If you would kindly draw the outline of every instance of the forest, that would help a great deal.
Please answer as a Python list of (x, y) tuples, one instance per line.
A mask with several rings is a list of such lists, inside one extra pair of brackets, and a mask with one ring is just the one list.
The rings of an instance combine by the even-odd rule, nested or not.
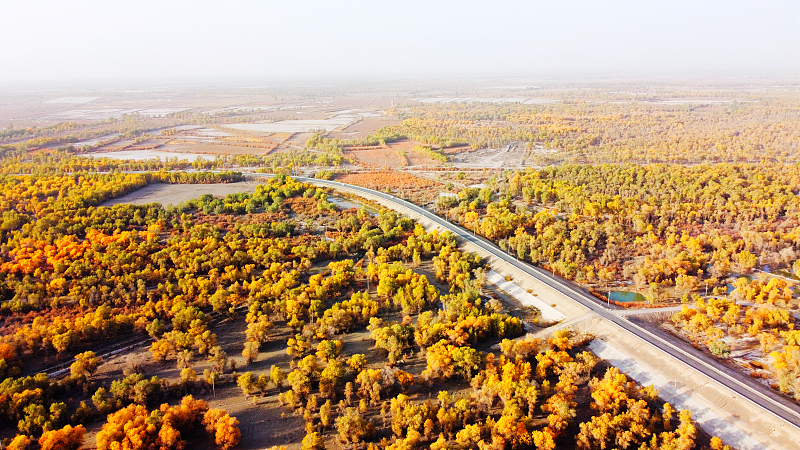
[[(224, 393), (247, 398), (254, 409), (278, 408), (287, 425), (299, 423), (302, 434), (285, 446), (306, 449), (341, 448), (461, 448), (486, 449), (623, 448), (654, 449), (729, 448), (698, 431), (688, 411), (676, 411), (650, 386), (639, 386), (586, 350), (591, 337), (564, 328), (545, 340), (522, 338), (532, 318), (511, 313), (485, 286), (485, 261), (460, 250), (453, 234), (429, 231), (389, 210), (341, 209), (329, 199), (332, 193), (280, 174), (251, 194), (209, 195), (166, 208), (158, 204), (99, 206), (102, 202), (155, 182), (195, 183), (236, 181), (239, 173), (151, 173), (5, 175), (0, 178), (3, 223), (0, 229), (0, 372), (0, 431), (8, 448), (76, 449), (84, 445), (99, 449), (264, 446), (256, 431), (235, 416), (247, 413), (240, 401), (230, 403), (238, 412), (212, 407)], [(143, 359), (131, 359), (120, 368), (110, 368), (103, 353), (125, 339), (135, 339)], [(54, 375), (53, 364), (69, 367), (63, 375)]]
[(191, 161), (179, 158), (181, 154), (175, 153), (175, 158), (167, 158), (164, 162), (157, 159), (133, 160), (122, 160), (105, 157), (93, 158), (79, 156), (68, 148), (55, 150), (40, 150), (29, 152), (13, 152), (3, 159), (3, 163), (0, 167), (0, 173), (9, 175), (30, 174), (34, 175), (57, 174), (66, 174), (80, 172), (104, 172), (119, 171), (123, 172), (142, 171), (227, 170), (244, 167), (255, 168), (261, 172), (272, 173), (283, 171), (288, 171), (290, 167), (299, 167), (316, 165), (327, 166), (339, 166), (344, 160), (344, 156), (339, 152), (311, 152), (295, 150), (267, 155), (216, 155)]
[[(705, 299), (696, 295), (691, 303), (683, 305), (682, 310), (673, 315), (664, 327), (723, 360), (731, 360), (754, 379), (761, 380), (788, 397), (800, 402), (800, 331), (794, 329), (795, 321), (788, 307), (794, 293), (785, 282), (778, 278), (749, 281), (744, 277), (736, 279), (735, 290), (730, 294)], [(743, 354), (756, 355), (744, 359)]]
[(790, 274), (798, 268), (800, 203), (797, 194), (800, 189), (800, 172), (797, 165), (716, 164), (687, 167), (678, 165), (631, 165), (563, 166), (543, 169), (497, 173), (488, 179), (485, 187), (462, 189), (457, 196), (438, 197), (436, 207), (465, 226), (499, 243), (500, 247), (522, 259), (551, 268), (556, 273), (586, 284), (606, 287), (618, 281), (632, 281), (640, 290), (654, 285), (658, 295), (650, 300), (656, 302), (667, 288), (678, 298), (700, 287), (723, 288), (725, 280), (766, 267)]
[(581, 284), (604, 300), (612, 290), (633, 291), (642, 295), (643, 302), (618, 305), (623, 306), (667, 306), (679, 302), (685, 304), (685, 310), (675, 315), (665, 328), (726, 361), (733, 351), (738, 368), (789, 396), (799, 399), (800, 355), (794, 335), (798, 299), (795, 290), (800, 272), (800, 172), (796, 164), (720, 164), (710, 165), (567, 165), (536, 170), (497, 172), (486, 180), (485, 187), (461, 189), (456, 196), (440, 196), (435, 203), (439, 213), (498, 243), (503, 250)]
[[(503, 251), (583, 286), (611, 308), (652, 308), (645, 321), (796, 401), (800, 401), (800, 337), (796, 328), (800, 274), (800, 177), (797, 141), (800, 129), (796, 92), (766, 89), (726, 94), (677, 90), (650, 96), (570, 89), (542, 93), (543, 103), (411, 102), (382, 110), (387, 120), (360, 134), (316, 130), (297, 134), (283, 149), (256, 154), (210, 155), (192, 162), (175, 158), (136, 161), (81, 156), (96, 147), (75, 144), (91, 139), (140, 139), (174, 132), (182, 126), (254, 121), (257, 113), (212, 115), (189, 111), (156, 118), (134, 114), (93, 123), (75, 122), (0, 131), (0, 449), (234, 448), (489, 449), (730, 449), (695, 426), (690, 414), (664, 402), (652, 386), (640, 386), (588, 350), (593, 336), (539, 322), (536, 308), (514, 308), (487, 282), (488, 263), (462, 250), (455, 236), (430, 230), (367, 201), (345, 210), (334, 193), (288, 177), (290, 172), (367, 187), (413, 201), (496, 243)], [(206, 195), (175, 205), (101, 205), (149, 185), (230, 183), (246, 179), (240, 170), (277, 175), (250, 194)], [(400, 171), (362, 161), (354, 154), (374, 146), (405, 161)], [(609, 301), (612, 293), (636, 294), (635, 301)], [(494, 155), (499, 169), (480, 168), (480, 161)], [(517, 160), (502, 153), (523, 152)]]
[(794, 164), (798, 155), (797, 137), (800, 133), (800, 115), (796, 107), (798, 100), (796, 93), (741, 92), (737, 100), (716, 105), (711, 98), (705, 105), (702, 99), (714, 94), (707, 92), (681, 92), (680, 98), (699, 98), (694, 102), (672, 104), (600, 92), (582, 93), (582, 99), (569, 99), (538, 105), (472, 103), (462, 104), (456, 103), (407, 105), (393, 110), (402, 121), (400, 125), (383, 128), (374, 134), (375, 138), (365, 138), (367, 142), (395, 140), (404, 137), (441, 148), (469, 145), (473, 148), (498, 147), (514, 142), (522, 142), (534, 155), (534, 164), (669, 163), (688, 164), (726, 162), (733, 163), (767, 161)]

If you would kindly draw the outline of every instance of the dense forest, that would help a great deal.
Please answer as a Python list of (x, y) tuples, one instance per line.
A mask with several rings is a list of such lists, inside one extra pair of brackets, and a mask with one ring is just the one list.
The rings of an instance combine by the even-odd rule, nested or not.
[(526, 260), (549, 267), (559, 274), (590, 285), (607, 285), (618, 280), (631, 280), (639, 289), (655, 285), (655, 289), (676, 288), (678, 294), (687, 294), (705, 284), (710, 288), (723, 287), (725, 279), (764, 268), (789, 272), (799, 269), (800, 235), (800, 173), (798, 166), (733, 164), (691, 166), (671, 165), (633, 165), (563, 166), (538, 170), (507, 171), (488, 179), (486, 187), (463, 189), (455, 196), (442, 196), (437, 201), (437, 208), (460, 221), (464, 226), (498, 242), (500, 247)]
[[(400, 105), (386, 112), (400, 121), (357, 139), (338, 139), (318, 130), (304, 144), (261, 155), (217, 155), (191, 162), (176, 159), (139, 161), (83, 157), (73, 143), (99, 138), (143, 140), (181, 125), (242, 121), (246, 117), (213, 117), (187, 112), (156, 119), (132, 115), (93, 124), (69, 122), (43, 128), (9, 129), (0, 133), (0, 435), (8, 449), (122, 449), (217, 447), (412, 449), (729, 449), (696, 428), (688, 411), (677, 411), (651, 386), (640, 386), (588, 350), (592, 337), (564, 327), (536, 339), (525, 332), (546, 330), (534, 308), (513, 309), (485, 282), (489, 268), (477, 255), (464, 253), (451, 233), (430, 232), (409, 219), (365, 202), (363, 208), (341, 208), (333, 193), (285, 176), (296, 169), (394, 194), (416, 202), (497, 243), (504, 251), (583, 285), (602, 299), (613, 290), (642, 294), (644, 301), (619, 306), (675, 307), (655, 320), (660, 327), (794, 399), (800, 399), (800, 336), (795, 329), (798, 300), (794, 288), (800, 274), (800, 171), (796, 162), (800, 122), (794, 93), (746, 92), (729, 102), (717, 102), (711, 93), (675, 92), (676, 103), (615, 93), (565, 93), (562, 100), (534, 105), (507, 103), (455, 103)], [(202, 184), (242, 181), (242, 167), (278, 175), (251, 194), (207, 195), (176, 205), (102, 205), (107, 201), (156, 183)], [(403, 139), (416, 147), (391, 147), (410, 166), (410, 151), (439, 163), (435, 170), (352, 172), (350, 147), (386, 146)], [(524, 152), (518, 170), (457, 169), (456, 154), (509, 145)]]
[[(800, 133), (800, 115), (796, 107), (798, 100), (796, 93), (741, 93), (739, 100), (718, 104), (712, 100), (702, 103), (708, 92), (694, 93), (698, 100), (682, 104), (674, 104), (628, 98), (614, 99), (600, 93), (584, 93), (584, 99), (568, 100), (538, 105), (470, 103), (466, 104), (451, 103), (402, 107), (394, 110), (403, 121), (398, 125), (379, 130), (368, 142), (389, 141), (404, 137), (439, 147), (450, 147), (468, 144), (474, 148), (499, 147), (512, 142), (523, 142), (534, 152), (536, 163), (546, 165), (553, 163), (673, 163), (690, 164), (708, 162), (796, 162), (798, 154), (797, 137)], [(690, 99), (693, 93), (684, 93)]]
[(462, 189), (457, 196), (440, 196), (435, 205), (440, 213), (498, 243), (503, 250), (587, 286), (603, 299), (613, 290), (637, 291), (650, 306), (663, 306), (679, 300), (686, 305), (666, 327), (721, 359), (732, 358), (741, 369), (784, 393), (799, 399), (800, 354), (794, 329), (798, 307), (797, 295), (793, 289), (800, 275), (800, 172), (797, 165), (758, 164), (674, 165), (627, 165), (568, 165), (537, 170), (501, 172), (489, 178), (483, 188)]
[[(707, 350), (715, 356), (724, 360), (730, 359), (753, 378), (762, 380), (782, 393), (800, 402), (800, 331), (794, 329), (796, 320), (792, 315), (789, 306), (794, 293), (781, 278), (749, 281), (745, 278), (738, 278), (735, 284), (735, 290), (729, 295), (716, 296), (706, 299), (695, 295), (692, 304), (683, 305), (682, 311), (674, 314), (666, 328)], [(743, 354), (750, 354), (744, 359)]]
[[(510, 314), (486, 292), (484, 261), (459, 250), (454, 235), (429, 231), (388, 210), (338, 209), (325, 191), (280, 175), (251, 194), (232, 194), (222, 199), (207, 195), (166, 209), (159, 204), (99, 206), (102, 202), (153, 182), (221, 182), (237, 180), (237, 174), (83, 174), (3, 177), (0, 282), (2, 333), (0, 349), (2, 431), (10, 448), (72, 449), (80, 448), (93, 424), (97, 449), (181, 448), (213, 442), (220, 448), (234, 448), (244, 437), (238, 419), (230, 412), (209, 406), (212, 396), (232, 386), (253, 400), (254, 408), (273, 408), (260, 399), (278, 397), (287, 418), (301, 417), (306, 429), (295, 444), (310, 450), (329, 446), (403, 449), (426, 448), (662, 448), (691, 449), (703, 442), (714, 450), (724, 448), (718, 438), (702, 441), (687, 411), (676, 411), (650, 387), (639, 387), (586, 350), (587, 337), (564, 328), (548, 340), (511, 340), (524, 334), (524, 319)], [(104, 368), (103, 352), (114, 342), (133, 337), (146, 346), (148, 358), (115, 371)], [(56, 361), (69, 365), (64, 376), (37, 373)], [(265, 358), (264, 348), (279, 340), (285, 356)], [(348, 335), (361, 333), (372, 344), (361, 352)]]
[(30, 152), (14, 152), (3, 159), (3, 163), (0, 167), (0, 173), (12, 175), (28, 174), (39, 175), (58, 173), (65, 174), (83, 172), (139, 171), (204, 170), (223, 170), (244, 167), (257, 168), (264, 172), (274, 173), (280, 171), (287, 171), (287, 167), (299, 167), (316, 165), (327, 166), (338, 166), (345, 160), (341, 152), (322, 152), (292, 151), (276, 153), (264, 156), (258, 155), (215, 155), (189, 162), (185, 159), (179, 159), (180, 154), (175, 152), (175, 157), (164, 160), (155, 159), (135, 160), (122, 160), (105, 157), (94, 158), (79, 156), (67, 149), (61, 150), (42, 150)]

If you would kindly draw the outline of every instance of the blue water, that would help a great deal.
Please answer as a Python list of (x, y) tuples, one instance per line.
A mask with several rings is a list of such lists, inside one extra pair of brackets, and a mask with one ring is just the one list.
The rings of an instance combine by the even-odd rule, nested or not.
[(624, 303), (639, 302), (644, 302), (646, 301), (645, 297), (641, 294), (627, 291), (612, 291), (610, 294), (610, 300)]

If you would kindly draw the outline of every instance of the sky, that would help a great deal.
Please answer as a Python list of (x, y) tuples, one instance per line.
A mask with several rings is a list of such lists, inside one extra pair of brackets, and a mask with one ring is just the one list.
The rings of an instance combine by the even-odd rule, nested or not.
[(800, 75), (800, 1), (676, 0), (668, 1), (468, 1), (284, 1), (203, 0), (187, 1), (7, 1), (0, 6), (0, 83), (145, 79), (216, 79), (249, 77), (268, 79), (345, 77), (400, 77), (496, 75), (742, 73)]

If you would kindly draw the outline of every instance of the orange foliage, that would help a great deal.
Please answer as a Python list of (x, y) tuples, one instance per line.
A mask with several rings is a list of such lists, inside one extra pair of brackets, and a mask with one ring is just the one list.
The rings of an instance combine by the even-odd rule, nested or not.
[(207, 431), (214, 434), (216, 444), (226, 450), (236, 446), (241, 438), (241, 433), (238, 427), (239, 423), (235, 417), (231, 417), (226, 411), (218, 409), (211, 409), (206, 412), (203, 422), (206, 426)]
[(412, 200), (418, 201), (422, 200), (426, 201), (430, 201), (438, 195), (438, 190), (444, 188), (441, 184), (434, 181), (421, 178), (401, 172), (385, 171), (378, 172), (358, 173), (349, 174), (336, 179), (340, 182), (364, 187), (380, 191), (384, 191), (388, 188), (395, 190), (413, 191), (412, 192), (416, 198)]
[(186, 396), (182, 400), (180, 405), (174, 407), (164, 404), (160, 406), (161, 415), (150, 413), (143, 405), (133, 404), (114, 413), (109, 414), (107, 422), (97, 436), (97, 445), (99, 450), (107, 450), (128, 449), (132, 450), (158, 448), (162, 450), (183, 449), (186, 443), (182, 438), (182, 433), (190, 432), (199, 422), (208, 409), (207, 402), (200, 400), (196, 400), (191, 396)]
[(68, 425), (61, 429), (44, 432), (38, 442), (42, 450), (76, 450), (82, 446), (84, 441), (85, 428), (81, 424), (74, 427)]
[(96, 245), (107, 247), (113, 244), (117, 244), (121, 247), (127, 247), (132, 240), (139, 242), (154, 238), (155, 234), (149, 231), (138, 232), (122, 231), (109, 236), (97, 230), (88, 230), (85, 240), (79, 242), (74, 235), (65, 236), (55, 241), (53, 245), (44, 242), (31, 239), (24, 239), (20, 242), (19, 247), (10, 250), (9, 254), (13, 260), (0, 264), (0, 271), (12, 273), (32, 274), (38, 269), (45, 269), (52, 270), (54, 266), (60, 263), (68, 263), (78, 258), (88, 249)]

